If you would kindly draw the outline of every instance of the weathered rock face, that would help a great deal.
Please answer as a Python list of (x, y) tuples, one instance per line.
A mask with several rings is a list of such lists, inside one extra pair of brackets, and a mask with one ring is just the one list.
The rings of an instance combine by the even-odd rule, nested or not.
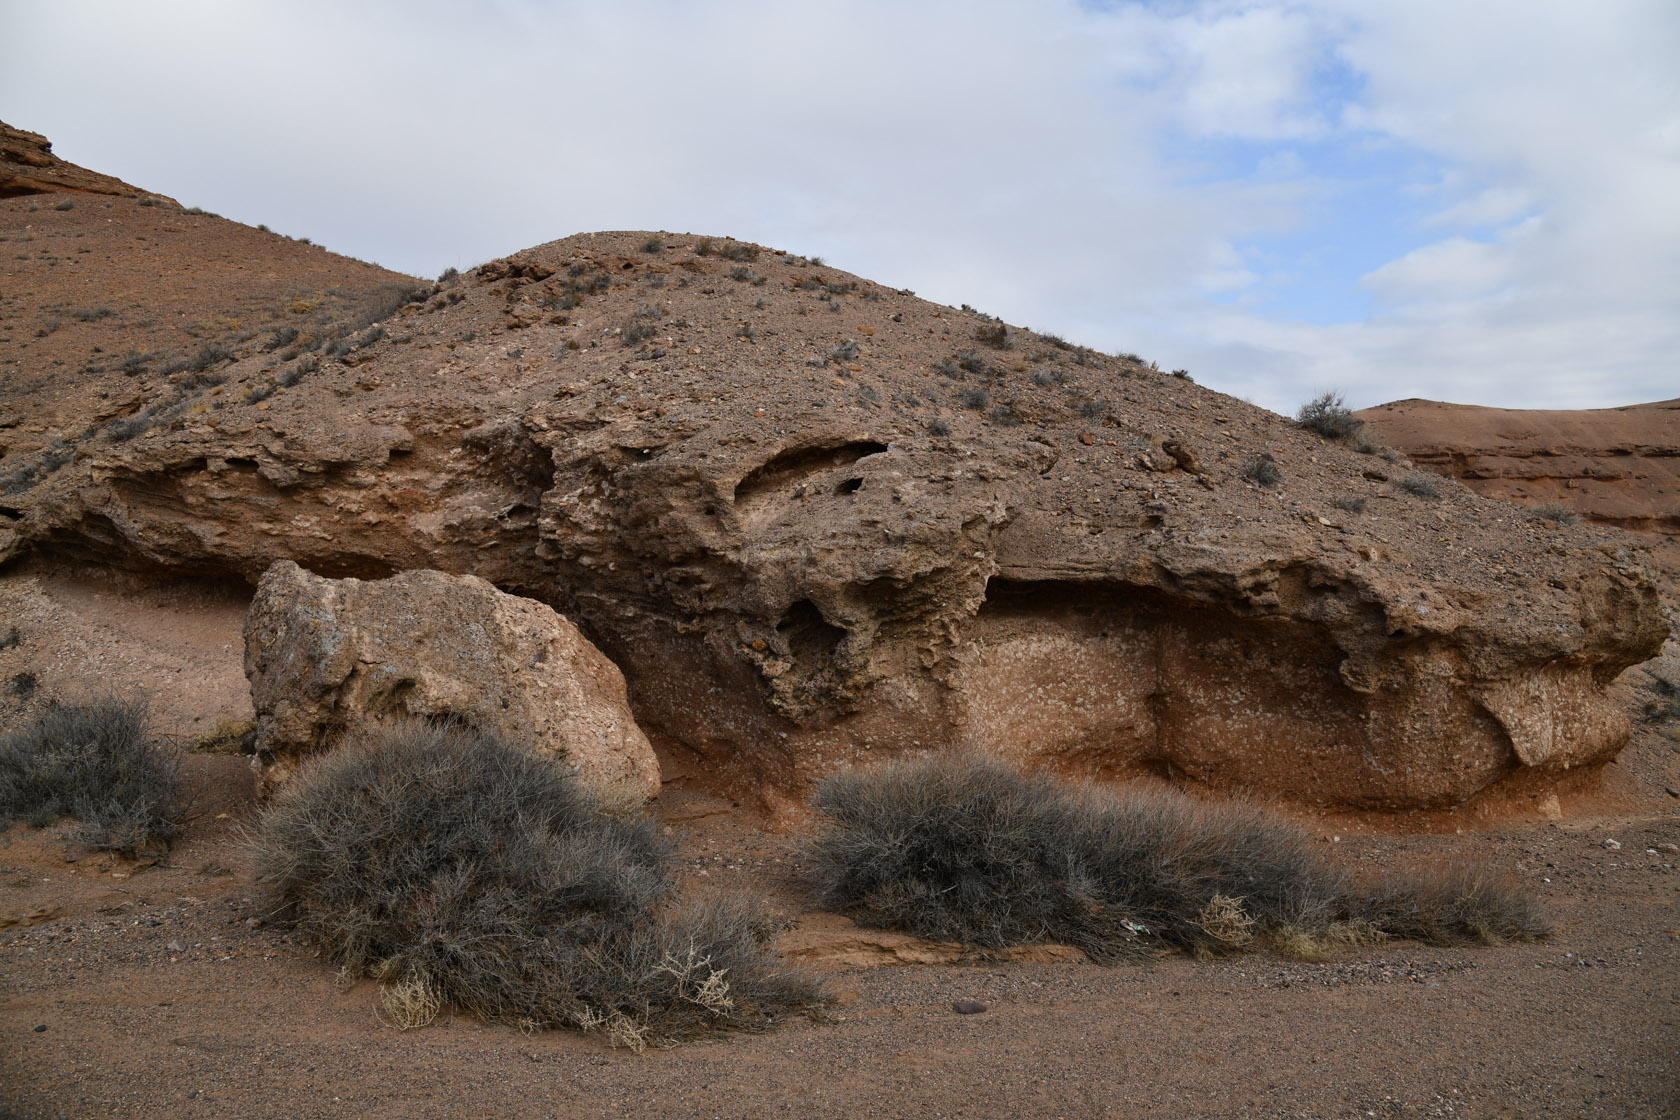
[(52, 153), (50, 142), (43, 136), (0, 122), (0, 198), (46, 193), (66, 192), (131, 196), (139, 193), (137, 189), (115, 178), (94, 172), (63, 160)]
[(1612, 758), (1629, 733), (1602, 690), (1619, 671), (1656, 653), (1668, 628), (1637, 548), (1618, 535), (1539, 522), (1448, 482), (1411, 486), (1411, 468), (1318, 440), (1279, 417), (1159, 371), (876, 286), (810, 261), (728, 241), (624, 233), (576, 236), (480, 267), (384, 320), (383, 335), (332, 356), (240, 351), (219, 400), (123, 443), (82, 443), (61, 470), (4, 500), (0, 554), (94, 552), (140, 566), (239, 572), (253, 581), (279, 556), (332, 575), (377, 577), (416, 567), (468, 573), (562, 607), (625, 672), (638, 721), (654, 741), (736, 789), (779, 806), (836, 766), (871, 754), (972, 745), (1084, 774), (1163, 773), (1315, 803), (1393, 808), (1455, 805), (1519, 773), (1556, 773)]
[(267, 790), (286, 780), (299, 761), (345, 736), (354, 737), (390, 716), (458, 717), (534, 745), (579, 768), (585, 779), (629, 784), (651, 798), (659, 789), (659, 764), (629, 711), (623, 677), (569, 622), (539, 602), (503, 593), (479, 578), (413, 570), (383, 581), (331, 580), (313, 575), (290, 561), (279, 561), (262, 578), (247, 617), (245, 664), (258, 717), (257, 749)]

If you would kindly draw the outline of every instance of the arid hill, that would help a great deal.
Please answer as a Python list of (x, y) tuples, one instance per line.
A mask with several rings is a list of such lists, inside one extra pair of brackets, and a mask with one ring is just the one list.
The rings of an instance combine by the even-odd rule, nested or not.
[(1615, 756), (1629, 730), (1604, 688), (1624, 668), (1656, 654), (1669, 630), (1641, 558), (1620, 535), (1537, 519), (1393, 460), (1324, 442), (1277, 416), (1153, 368), (874, 284), (814, 260), (724, 238), (633, 232), (574, 235), (428, 286), (281, 237), (140, 199), (40, 194), (0, 202), (0, 223), (19, 251), (7, 262), (0, 467), (0, 562), (42, 555), (144, 571), (256, 578), (281, 557), (325, 575), (376, 577), (419, 567), (474, 574), (562, 609), (625, 671), (636, 716), (667, 762), (780, 808), (835, 766), (875, 753), (969, 746), (1085, 775), (1145, 772), (1316, 804), (1399, 809), (1455, 806), (1492, 791), (1541, 787)]
[(1654, 538), (1669, 567), (1680, 567), (1680, 399), (1597, 410), (1519, 410), (1490, 408), (1411, 399), (1386, 404), (1358, 412), (1376, 439), (1407, 454), (1418, 464), (1460, 480), (1480, 494), (1540, 509), (1569, 509), (1593, 523), (1622, 528)]

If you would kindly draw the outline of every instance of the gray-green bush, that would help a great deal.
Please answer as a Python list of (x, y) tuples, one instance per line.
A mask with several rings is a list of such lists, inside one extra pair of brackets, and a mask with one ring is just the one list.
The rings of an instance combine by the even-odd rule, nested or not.
[(1165, 790), (1110, 793), (1019, 773), (995, 760), (937, 756), (831, 776), (812, 798), (824, 824), (809, 848), (820, 900), (869, 924), (994, 949), (1048, 939), (1076, 946), (1098, 961), (1114, 961), (1165, 943), (1206, 955), (1264, 940), (1297, 954), (1334, 942), (1406, 937), (1435, 941), (1540, 937), (1550, 929), (1533, 900), (1491, 874), (1457, 868), (1363, 884), (1315, 854), (1305, 833), (1271, 812), (1240, 802), (1205, 803)]
[(51, 705), (20, 727), (0, 737), (0, 829), (18, 820), (40, 827), (65, 816), (77, 821), (71, 837), (95, 849), (131, 854), (144, 848), (167, 847), (180, 833), (188, 808), (181, 795), (177, 756), (156, 743), (147, 732), (145, 705), (106, 698), (85, 705)]
[(639, 1048), (648, 1040), (686, 1037), (710, 1027), (756, 1028), (821, 997), (813, 983), (782, 965), (769, 945), (775, 926), (758, 903), (744, 898), (715, 898), (691, 905), (679, 896), (669, 846), (650, 821), (610, 815), (565, 766), (487, 733), (449, 724), (399, 723), (365, 743), (347, 744), (313, 765), (275, 798), (253, 841), (259, 876), (274, 902), (273, 919), (302, 933), (349, 975), (368, 975), (384, 983), (384, 1009), (401, 1025), (421, 1025), (445, 1006), (523, 1026), (604, 1029), (614, 1041)]
[(1346, 407), (1340, 394), (1332, 392), (1324, 392), (1303, 405), (1296, 414), (1296, 423), (1302, 428), (1313, 432), (1327, 439), (1338, 441), (1349, 441), (1359, 434), (1365, 423)]

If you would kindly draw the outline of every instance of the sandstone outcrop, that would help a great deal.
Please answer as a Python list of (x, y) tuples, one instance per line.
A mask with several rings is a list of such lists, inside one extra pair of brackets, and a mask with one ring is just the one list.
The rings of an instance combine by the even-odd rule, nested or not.
[(1532, 506), (1565, 505), (1594, 522), (1680, 541), (1680, 399), (1614, 408), (1587, 410), (1512, 410), (1411, 399), (1376, 406), (1358, 413), (1378, 440), (1407, 454), (1420, 465), (1461, 480), (1479, 494)]
[(54, 154), (46, 137), (0, 122), (0, 198), (63, 192), (132, 196), (139, 195), (138, 189), (118, 179), (89, 170), (63, 160)]
[[(638, 723), (673, 759), (778, 808), (835, 767), (875, 753), (972, 746), (1084, 775), (1154, 774), (1317, 804), (1395, 808), (1455, 806), (1522, 774), (1544, 779), (1613, 758), (1629, 733), (1603, 689), (1621, 670), (1656, 653), (1669, 629), (1638, 548), (1619, 534), (1542, 522), (1392, 460), (1324, 442), (1275, 415), (1154, 369), (882, 287), (809, 259), (725, 239), (615, 232), (554, 241), (443, 282), (344, 344), (296, 353), (237, 347), (219, 395), (155, 386), (169, 418), (130, 440), (69, 440), (63, 465), (0, 499), (0, 559), (33, 551), (256, 579), (279, 557), (328, 575), (379, 578), (416, 567), (470, 574), (561, 608), (625, 673)], [(0, 460), (0, 470), (28, 469), (33, 452)]]
[(313, 575), (287, 560), (270, 567), (258, 585), (245, 625), (245, 665), (258, 718), (256, 749), (265, 789), (276, 787), (309, 755), (392, 717), (458, 718), (532, 744), (573, 766), (589, 781), (629, 785), (646, 797), (658, 795), (659, 764), (628, 708), (622, 674), (562, 616), (532, 600), (502, 593), (480, 578), (414, 570), (381, 581), (333, 580)]

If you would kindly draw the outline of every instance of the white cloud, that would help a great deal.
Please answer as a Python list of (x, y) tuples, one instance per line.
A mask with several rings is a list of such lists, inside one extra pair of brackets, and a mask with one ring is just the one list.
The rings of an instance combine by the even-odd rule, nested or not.
[[(1615, 403), (1673, 395), (1680, 280), (1679, 10), (1668, 0), (1609, 0), (1589, 5), (1423, 0), (1222, 0), (1167, 6), (926, 2), (789, 5), (763, 0), (452, 4), (177, 3), (0, 6), (0, 35), (16, 45), (0, 75), (0, 118), (51, 135), (64, 156), (228, 215), (424, 275), (588, 228), (657, 228), (731, 234), (811, 253), (888, 284), (1194, 370), (1202, 381), (1286, 411), (1317, 388), (1340, 387), (1361, 404), (1409, 394), (1508, 404)], [(1336, 190), (1307, 149), (1416, 152), (1420, 168), (1370, 221), (1384, 227), (1416, 196), (1430, 209), (1404, 249), (1363, 269), (1375, 312), (1363, 322), (1325, 328), (1261, 315), (1258, 255), (1238, 247), (1283, 230), (1307, 237)], [(1184, 137), (1254, 168), (1186, 165)], [(1298, 271), (1335, 256), (1330, 242), (1289, 265)], [(1331, 63), (1354, 80), (1325, 82)]]

